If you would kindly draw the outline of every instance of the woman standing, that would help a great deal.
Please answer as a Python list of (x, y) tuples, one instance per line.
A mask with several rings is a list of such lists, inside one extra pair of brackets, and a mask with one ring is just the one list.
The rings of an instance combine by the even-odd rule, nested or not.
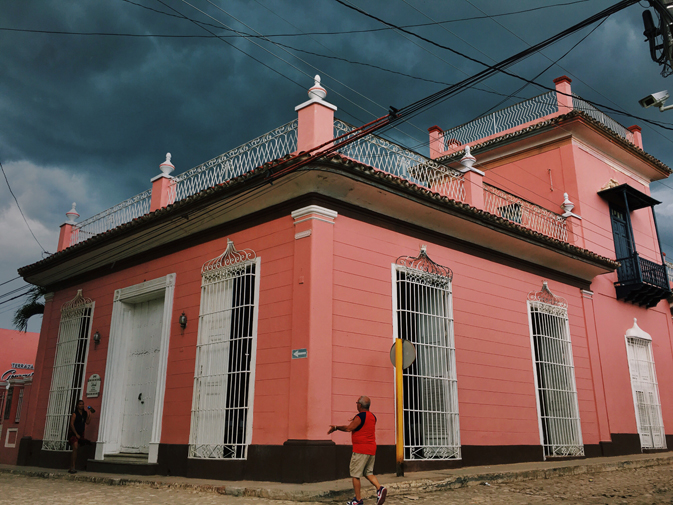
[(88, 444), (88, 440), (84, 439), (84, 433), (86, 425), (90, 424), (91, 418), (91, 413), (85, 410), (83, 400), (79, 400), (75, 410), (72, 414), (70, 419), (68, 440), (72, 448), (70, 468), (67, 472), (73, 474), (77, 472), (75, 468), (78, 450), (79, 446)]

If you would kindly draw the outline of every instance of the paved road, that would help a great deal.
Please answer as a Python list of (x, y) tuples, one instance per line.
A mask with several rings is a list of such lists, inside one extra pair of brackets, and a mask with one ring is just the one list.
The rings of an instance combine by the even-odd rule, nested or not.
[[(408, 505), (435, 504), (458, 505), (475, 504), (522, 505), (526, 504), (611, 505), (623, 504), (634, 505), (673, 504), (673, 465), (584, 475), (488, 486), (480, 485), (472, 487), (433, 493), (390, 496), (386, 503), (390, 505), (401, 504)], [(0, 473), (0, 504), (17, 504), (21, 503), (59, 505), (83, 504), (102, 505), (146, 504), (165, 505), (242, 505), (246, 504), (269, 505), (295, 505), (295, 502), (266, 500), (259, 498), (236, 497), (188, 490), (126, 486), (118, 486), (63, 480), (20, 476)], [(368, 499), (365, 504), (374, 505), (374, 500)]]

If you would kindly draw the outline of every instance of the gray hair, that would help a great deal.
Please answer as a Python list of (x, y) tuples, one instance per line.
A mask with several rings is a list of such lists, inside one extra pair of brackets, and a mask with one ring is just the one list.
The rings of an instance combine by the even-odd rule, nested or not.
[(361, 396), (358, 401), (358, 402), (364, 409), (369, 410), (371, 403), (371, 401), (369, 397), (365, 396)]

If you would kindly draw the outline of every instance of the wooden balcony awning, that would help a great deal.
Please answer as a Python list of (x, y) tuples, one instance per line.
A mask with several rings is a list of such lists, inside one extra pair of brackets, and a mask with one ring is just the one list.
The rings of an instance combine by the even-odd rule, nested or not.
[(622, 185), (599, 191), (598, 194), (604, 199), (616, 207), (621, 210), (626, 211), (626, 202), (628, 202), (628, 211), (632, 211), (643, 208), (656, 206), (655, 205), (662, 203), (627, 184), (620, 184)]

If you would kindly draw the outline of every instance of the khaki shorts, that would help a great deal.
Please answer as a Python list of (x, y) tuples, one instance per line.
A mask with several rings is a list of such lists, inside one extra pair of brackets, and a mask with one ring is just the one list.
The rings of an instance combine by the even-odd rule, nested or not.
[(350, 476), (354, 478), (360, 478), (369, 475), (373, 475), (375, 456), (357, 453), (353, 453), (350, 462)]

